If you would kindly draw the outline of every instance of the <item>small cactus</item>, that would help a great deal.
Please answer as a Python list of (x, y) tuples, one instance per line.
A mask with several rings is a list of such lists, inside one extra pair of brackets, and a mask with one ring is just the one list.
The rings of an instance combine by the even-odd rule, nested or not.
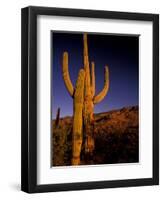
[(59, 126), (60, 114), (60, 108), (58, 108), (57, 111), (55, 123), (55, 127), (58, 127)]

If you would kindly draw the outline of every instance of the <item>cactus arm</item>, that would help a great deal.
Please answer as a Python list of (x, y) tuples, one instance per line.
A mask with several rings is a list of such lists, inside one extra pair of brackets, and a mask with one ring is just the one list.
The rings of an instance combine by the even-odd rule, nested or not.
[(95, 104), (96, 104), (103, 100), (103, 99), (106, 95), (109, 89), (109, 71), (108, 66), (105, 66), (105, 75), (104, 86), (102, 90), (99, 94), (95, 96), (93, 101), (94, 103)]
[(92, 97), (94, 97), (95, 93), (95, 65), (93, 61), (91, 64), (91, 87), (92, 93)]
[(84, 69), (81, 69), (79, 72), (78, 79), (77, 79), (75, 91), (74, 96), (74, 111), (73, 128), (73, 132), (72, 141), (73, 139), (72, 146), (72, 165), (79, 165), (80, 163), (80, 155), (82, 143), (83, 138), (82, 134), (83, 124), (83, 120), (82, 113), (83, 109), (84, 95), (84, 85), (85, 73)]
[(63, 55), (63, 59), (62, 70), (62, 74), (65, 85), (70, 95), (71, 96), (73, 97), (74, 92), (74, 88), (71, 81), (68, 68), (68, 52), (64, 52)]

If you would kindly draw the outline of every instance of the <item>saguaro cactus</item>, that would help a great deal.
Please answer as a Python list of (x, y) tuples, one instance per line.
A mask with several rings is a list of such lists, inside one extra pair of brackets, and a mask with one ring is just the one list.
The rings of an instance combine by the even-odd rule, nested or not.
[(74, 115), (73, 128), (73, 147), (72, 164), (76, 164), (75, 165), (80, 163), (80, 154), (81, 148), (82, 138), (84, 138), (84, 145), (85, 153), (90, 155), (93, 153), (94, 147), (94, 137), (93, 132), (94, 116), (93, 118), (94, 105), (102, 101), (103, 99), (106, 95), (108, 91), (109, 87), (109, 71), (108, 66), (105, 66), (105, 73), (104, 86), (102, 90), (99, 94), (95, 95), (95, 63), (91, 61), (91, 74), (90, 72), (90, 68), (88, 51), (87, 34), (85, 33), (83, 37), (84, 48), (83, 53), (83, 59), (84, 69), (80, 70), (76, 85), (76, 87), (74, 88), (70, 78), (68, 67), (68, 52), (64, 52), (63, 55), (63, 63), (62, 72), (65, 85), (70, 95), (74, 100), (74, 108), (73, 106), (74, 112), (73, 110)]
[(59, 126), (60, 116), (60, 108), (58, 108), (57, 111), (55, 123), (55, 127), (58, 127)]
[(85, 72), (82, 68), (79, 73), (76, 85), (74, 96), (73, 115), (74, 116), (73, 121), (73, 127), (72, 144), (72, 153), (73, 151), (72, 160), (72, 165), (76, 165), (80, 164), (80, 154), (82, 145), (82, 141), (83, 137), (82, 132), (83, 126), (82, 128), (83, 120), (82, 113), (83, 109), (84, 95), (84, 84)]

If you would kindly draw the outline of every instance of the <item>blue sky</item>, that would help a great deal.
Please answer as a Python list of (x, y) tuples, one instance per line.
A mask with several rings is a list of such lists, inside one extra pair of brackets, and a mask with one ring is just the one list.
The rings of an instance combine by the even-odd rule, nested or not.
[[(138, 53), (139, 47), (139, 40), (138, 36), (113, 35), (101, 34), (88, 34), (88, 42), (89, 60), (95, 62), (96, 88), (96, 95), (103, 88), (104, 82), (104, 66), (107, 65), (109, 66), (110, 76), (110, 89), (104, 100), (95, 106), (94, 112), (96, 113), (109, 111), (109, 110), (121, 108), (127, 106), (138, 105), (138, 95), (139, 81), (138, 83), (139, 67), (138, 65), (139, 61)], [(73, 112), (73, 100), (67, 91), (63, 81), (62, 74), (62, 55), (64, 51), (68, 51), (69, 55), (69, 68), (70, 76), (74, 86), (80, 69), (83, 65), (83, 34), (70, 32), (65, 33), (59, 32), (53, 32), (52, 35), (52, 118), (55, 118), (57, 109), (59, 106), (61, 110), (61, 117), (68, 116), (72, 116)]]

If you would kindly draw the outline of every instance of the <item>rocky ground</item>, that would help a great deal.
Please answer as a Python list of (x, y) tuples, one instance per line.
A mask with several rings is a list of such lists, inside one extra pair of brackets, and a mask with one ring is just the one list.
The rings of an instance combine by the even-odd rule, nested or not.
[[(83, 154), (81, 152), (81, 164), (100, 164), (123, 163), (131, 163), (139, 161), (139, 121), (138, 106), (134, 106), (132, 107), (127, 107), (117, 110), (115, 110), (103, 113), (99, 113), (94, 115), (95, 119), (94, 133), (95, 139), (95, 149), (93, 157), (90, 161), (86, 160)], [(60, 166), (71, 165), (71, 157), (72, 135), (72, 117), (64, 117), (59, 120), (59, 124), (56, 128), (55, 124), (55, 120), (53, 120), (52, 129), (52, 160), (53, 166)]]

